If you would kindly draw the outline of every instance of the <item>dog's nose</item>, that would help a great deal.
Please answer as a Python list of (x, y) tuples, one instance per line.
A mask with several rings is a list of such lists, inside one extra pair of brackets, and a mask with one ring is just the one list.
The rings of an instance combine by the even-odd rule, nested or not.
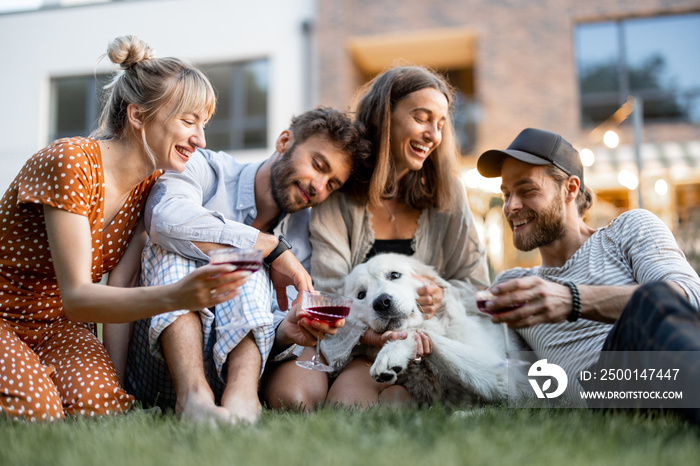
[(380, 314), (383, 313), (387, 313), (390, 309), (392, 303), (392, 299), (389, 294), (383, 293), (376, 298), (373, 303), (373, 307), (376, 312)]

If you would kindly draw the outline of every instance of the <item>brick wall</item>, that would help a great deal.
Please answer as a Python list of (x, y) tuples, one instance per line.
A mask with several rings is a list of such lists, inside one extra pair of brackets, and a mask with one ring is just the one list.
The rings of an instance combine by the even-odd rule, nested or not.
[[(488, 148), (506, 146), (522, 128), (532, 126), (559, 132), (572, 142), (584, 136), (579, 124), (578, 94), (573, 36), (574, 25), (580, 22), (700, 11), (699, 0), (403, 0), (319, 0), (319, 19), (317, 24), (319, 103), (347, 109), (356, 88), (364, 78), (352, 61), (347, 46), (348, 39), (359, 36), (454, 27), (469, 27), (477, 33), (477, 55), (475, 71), (476, 96), (481, 106), (477, 154)], [(697, 125), (662, 125), (645, 127), (645, 140), (652, 141), (697, 139), (700, 129)]]

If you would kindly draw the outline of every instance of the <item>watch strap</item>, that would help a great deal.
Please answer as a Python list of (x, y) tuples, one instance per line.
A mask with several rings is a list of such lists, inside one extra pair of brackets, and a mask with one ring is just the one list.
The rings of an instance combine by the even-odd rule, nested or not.
[(267, 257), (264, 258), (264, 263), (268, 265), (268, 266), (282, 254), (288, 250), (292, 250), (292, 246), (286, 239), (283, 235), (278, 235), (279, 242), (277, 246), (269, 253)]

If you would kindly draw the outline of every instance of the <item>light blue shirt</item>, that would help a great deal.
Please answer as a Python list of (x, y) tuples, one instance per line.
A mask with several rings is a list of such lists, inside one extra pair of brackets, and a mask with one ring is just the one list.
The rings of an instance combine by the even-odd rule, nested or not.
[[(190, 259), (207, 261), (209, 257), (192, 242), (211, 242), (242, 248), (250, 248), (254, 246), (260, 231), (251, 226), (258, 213), (255, 203), (254, 185), (256, 172), (264, 162), (240, 164), (228, 153), (199, 149), (191, 156), (183, 173), (166, 172), (152, 188), (144, 213), (145, 225), (152, 242)], [(311, 248), (309, 240), (309, 228), (310, 208), (293, 213), (283, 214), (273, 231), (275, 235), (283, 234), (293, 246), (292, 251), (308, 272), (310, 265)], [(296, 290), (288, 286), (290, 302), (296, 297)]]

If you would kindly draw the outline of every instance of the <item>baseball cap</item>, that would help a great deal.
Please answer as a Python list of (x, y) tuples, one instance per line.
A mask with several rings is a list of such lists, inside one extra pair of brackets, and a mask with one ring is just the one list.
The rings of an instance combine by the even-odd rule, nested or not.
[(581, 183), (579, 190), (584, 191), (584, 184), (583, 167), (578, 152), (573, 146), (556, 133), (533, 128), (527, 128), (521, 132), (505, 150), (490, 150), (483, 153), (477, 161), (477, 169), (482, 176), (491, 178), (501, 176), (501, 168), (506, 157), (511, 157), (526, 163), (536, 165), (553, 165), (561, 169), (569, 176), (577, 176)]

